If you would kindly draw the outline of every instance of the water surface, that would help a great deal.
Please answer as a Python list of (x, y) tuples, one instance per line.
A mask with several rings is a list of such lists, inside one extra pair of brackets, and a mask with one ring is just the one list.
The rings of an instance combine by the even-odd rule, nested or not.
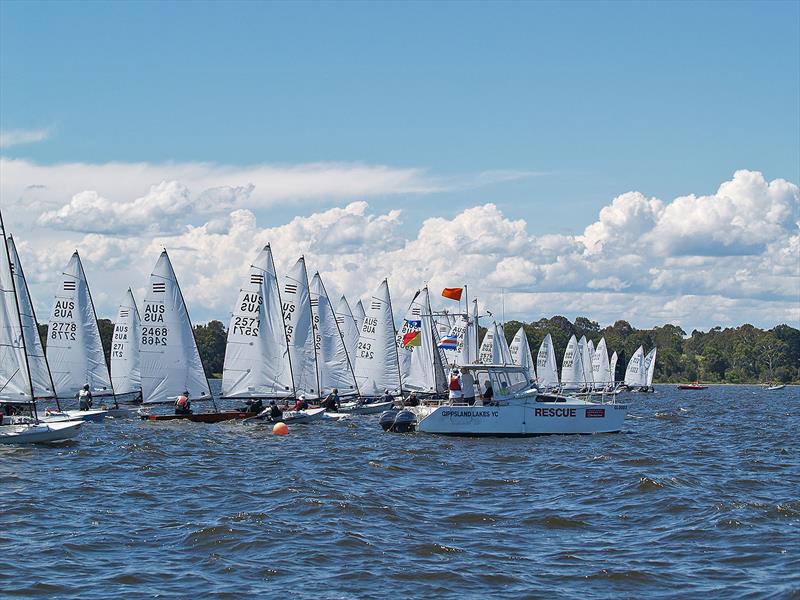
[(492, 597), (798, 597), (800, 586), (800, 462), (798, 456), (800, 389), (767, 392), (753, 386), (715, 386), (703, 391), (678, 391), (672, 386), (657, 386), (657, 394), (629, 394), (630, 413), (623, 434), (520, 439), (476, 439), (382, 433), (375, 417), (291, 426), (290, 436), (272, 436), (268, 429), (234, 423), (204, 424), (113, 419), (85, 426), (79, 442), (39, 447), (0, 447), (0, 502), (3, 506), (0, 546), (4, 564), (0, 596), (33, 598), (80, 597), (84, 599), (178, 597), (238, 598), (253, 594), (327, 598)]

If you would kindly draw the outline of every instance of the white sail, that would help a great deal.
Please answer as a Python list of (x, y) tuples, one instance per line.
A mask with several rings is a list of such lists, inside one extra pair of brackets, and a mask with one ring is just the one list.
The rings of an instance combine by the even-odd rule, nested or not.
[(477, 299), (473, 299), (471, 314), (466, 317), (466, 323), (464, 326), (463, 335), (460, 339), (457, 351), (459, 355), (458, 360), (452, 361), (462, 365), (478, 363), (479, 358), (479, 350), (477, 345), (478, 331), (478, 306)]
[(584, 378), (582, 364), (582, 354), (576, 337), (572, 335), (567, 345), (562, 364), (561, 383), (564, 389), (580, 389), (584, 383)]
[(22, 325), (15, 292), (15, 282), (12, 273), (4, 226), (0, 215), (0, 227), (4, 243), (0, 244), (3, 249), (0, 258), (0, 398), (21, 401), (32, 401), (34, 397), (30, 380)]
[(611, 380), (606, 342), (602, 337), (592, 356), (592, 373), (594, 385), (596, 389), (602, 389), (609, 385)]
[(611, 383), (616, 383), (616, 369), (618, 358), (617, 352), (614, 351), (609, 362), (609, 367), (610, 379)]
[(131, 289), (129, 288), (123, 301), (119, 307), (113, 333), (111, 353), (111, 377), (115, 392), (121, 395), (141, 392), (141, 377), (139, 348), (140, 316)]
[(581, 353), (582, 380), (585, 387), (592, 388), (593, 386), (592, 363), (592, 356), (590, 347), (590, 343), (583, 335), (579, 342), (579, 346)]
[(386, 388), (395, 393), (401, 389), (401, 384), (394, 325), (388, 283), (385, 279), (370, 299), (360, 334), (355, 369), (355, 373), (360, 393), (364, 396), (376, 396), (382, 394)]
[(652, 386), (655, 368), (655, 362), (657, 350), (655, 346), (646, 356), (644, 360), (644, 365), (646, 372), (646, 376), (645, 385), (649, 387)]
[(359, 325), (351, 310), (348, 302), (344, 294), (340, 299), (336, 309), (336, 316), (347, 350), (353, 370), (355, 369), (355, 358), (357, 354), (357, 348), (360, 331)]
[(528, 340), (525, 332), (524, 327), (520, 327), (513, 339), (509, 347), (511, 356), (513, 363), (525, 367), (528, 371), (529, 375), (532, 380), (536, 380), (537, 376), (534, 362)]
[(635, 352), (628, 364), (625, 375), (624, 383), (630, 387), (640, 387), (646, 385), (646, 371), (644, 367), (644, 353), (643, 348), (641, 345)]
[(438, 393), (445, 391), (445, 379), (442, 356), (437, 346), (438, 337), (433, 320), (428, 289), (426, 287), (416, 293), (396, 337), (403, 389), (428, 393)]
[(481, 342), (479, 349), (479, 362), (483, 364), (492, 364), (493, 352), (494, 327), (490, 325), (487, 329)]
[(333, 388), (337, 388), (340, 395), (356, 395), (358, 391), (355, 380), (352, 364), (344, 338), (339, 324), (319, 273), (315, 273), (310, 286), (311, 303), (314, 310), (314, 320), (315, 340), (317, 352), (318, 376), (322, 395), (329, 393)]
[(15, 289), (17, 297), (17, 304), (19, 311), (19, 318), (22, 328), (30, 378), (34, 398), (51, 398), (55, 396), (54, 388), (51, 375), (38, 330), (38, 322), (36, 318), (32, 300), (19, 256), (12, 237), (8, 236), (7, 245), (11, 263), (11, 270), (14, 276)]
[(364, 309), (362, 300), (359, 300), (356, 304), (353, 310), (353, 316), (356, 320), (359, 336), (364, 320), (366, 314)]
[(210, 391), (194, 336), (190, 319), (177, 279), (165, 249), (161, 254), (151, 274), (141, 313), (140, 357), (141, 383), (144, 403), (170, 402), (187, 390), (190, 397), (196, 399), (211, 398)]
[(284, 277), (281, 292), (283, 312), (295, 391), (298, 396), (302, 394), (309, 399), (318, 398), (320, 394), (317, 367), (317, 355), (313, 325), (313, 317), (307, 272), (304, 259), (302, 256)]
[(450, 365), (459, 364), (463, 353), (464, 339), (469, 319), (467, 314), (455, 315), (451, 326), (448, 332), (440, 338), (446, 338), (450, 342), (443, 351), (445, 358), (445, 364)]
[(88, 384), (94, 396), (113, 394), (110, 376), (101, 341), (95, 312), (85, 274), (77, 250), (72, 256), (59, 280), (49, 324), (46, 354), (56, 392), (59, 397), (74, 397), (84, 385)]
[(222, 395), (226, 397), (249, 398), (286, 398), (294, 395), (294, 390), (282, 307), (271, 249), (268, 244), (260, 252), (251, 266), (248, 275), (239, 292), (228, 329), (222, 384)]
[(559, 383), (555, 353), (551, 335), (547, 334), (541, 343), (537, 357), (537, 384), (540, 389), (550, 389), (558, 387)]
[(494, 326), (494, 331), (492, 351), (492, 364), (504, 364), (508, 365), (513, 364), (513, 361), (508, 343), (505, 336), (503, 325), (496, 322), (492, 325)]

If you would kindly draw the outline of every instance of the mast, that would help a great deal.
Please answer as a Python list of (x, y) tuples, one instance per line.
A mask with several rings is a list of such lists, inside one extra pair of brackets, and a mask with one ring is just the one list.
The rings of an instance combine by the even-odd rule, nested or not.
[[(393, 331), (393, 339), (397, 339), (397, 330), (395, 324), (392, 307), (391, 298), (390, 292), (388, 284), (388, 278), (385, 278), (384, 281), (387, 286), (387, 296), (389, 300), (389, 309)], [(402, 398), (402, 372), (400, 367), (399, 358), (399, 353), (395, 346), (395, 354), (398, 371), (399, 392)]]
[(203, 369), (203, 374), (205, 378), (212, 403), (215, 412), (219, 412), (219, 410), (214, 399), (214, 396), (209, 382), (205, 372), (206, 368), (201, 355), (200, 355), (193, 326), (177, 276), (175, 276), (166, 248), (163, 249), (164, 253), (166, 256), (175, 280), (175, 284), (189, 324), (195, 346), (198, 351), (198, 355)]
[[(12, 288), (11, 291), (14, 297), (16, 309), (16, 317), (19, 324), (20, 337), (22, 344), (23, 356), (28, 379), (28, 385), (30, 390), (30, 394), (32, 410), (35, 421), (38, 423), (38, 416), (33, 388), (33, 382), (31, 374), (24, 334), (20, 315), (19, 300), (17, 296), (16, 287), (8, 247), (2, 213), (0, 213), (0, 229), (2, 229), (2, 242), (5, 246), (5, 255)], [(36, 333), (38, 336), (38, 327)]]

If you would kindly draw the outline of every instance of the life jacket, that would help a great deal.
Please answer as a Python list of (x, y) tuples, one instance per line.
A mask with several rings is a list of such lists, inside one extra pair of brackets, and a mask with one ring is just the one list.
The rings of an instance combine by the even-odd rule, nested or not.
[(185, 408), (188, 402), (188, 398), (186, 396), (180, 395), (182, 396), (179, 396), (176, 402), (176, 406), (177, 406), (181, 408)]
[(458, 377), (451, 377), (449, 384), (449, 390), (454, 391), (459, 391), (462, 389), (461, 388)]

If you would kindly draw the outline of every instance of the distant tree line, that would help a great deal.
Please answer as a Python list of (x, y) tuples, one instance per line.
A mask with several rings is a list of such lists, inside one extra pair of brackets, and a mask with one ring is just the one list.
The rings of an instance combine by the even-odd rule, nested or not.
[(773, 380), (787, 383), (800, 381), (800, 330), (783, 324), (768, 330), (763, 330), (747, 324), (734, 328), (715, 327), (707, 332), (693, 330), (689, 337), (681, 327), (669, 324), (651, 329), (635, 329), (626, 321), (620, 320), (605, 328), (585, 317), (577, 317), (573, 323), (561, 315), (529, 323), (510, 321), (505, 324), (504, 331), (509, 343), (521, 325), (523, 326), (535, 360), (538, 349), (544, 337), (549, 333), (552, 337), (560, 373), (561, 363), (570, 336), (574, 335), (579, 339), (584, 335), (596, 344), (604, 337), (610, 354), (615, 351), (619, 354), (615, 380), (623, 379), (628, 361), (639, 345), (643, 346), (646, 352), (654, 346), (658, 348), (653, 382), (662, 383), (701, 380), (707, 382), (742, 383), (760, 383)]
[[(709, 382), (742, 383), (759, 383), (769, 381), (800, 382), (800, 330), (784, 324), (765, 331), (748, 324), (733, 328), (714, 327), (706, 333), (695, 329), (689, 337), (682, 328), (669, 324), (651, 329), (635, 329), (626, 321), (620, 320), (605, 328), (585, 317), (579, 317), (573, 322), (562, 315), (529, 323), (510, 321), (503, 327), (508, 342), (523, 325), (535, 361), (538, 349), (544, 337), (549, 333), (553, 340), (559, 371), (567, 343), (573, 334), (578, 338), (584, 335), (596, 343), (604, 336), (610, 354), (615, 351), (619, 354), (615, 379), (623, 379), (627, 362), (640, 344), (647, 351), (655, 345), (658, 349), (654, 382), (661, 383), (699, 380)], [(213, 320), (206, 324), (193, 326), (200, 354), (209, 378), (222, 374), (227, 331), (222, 322)], [(98, 324), (107, 362), (109, 362), (113, 324), (109, 319), (99, 319)], [(45, 344), (47, 339), (47, 325), (40, 325), (40, 333)]]

